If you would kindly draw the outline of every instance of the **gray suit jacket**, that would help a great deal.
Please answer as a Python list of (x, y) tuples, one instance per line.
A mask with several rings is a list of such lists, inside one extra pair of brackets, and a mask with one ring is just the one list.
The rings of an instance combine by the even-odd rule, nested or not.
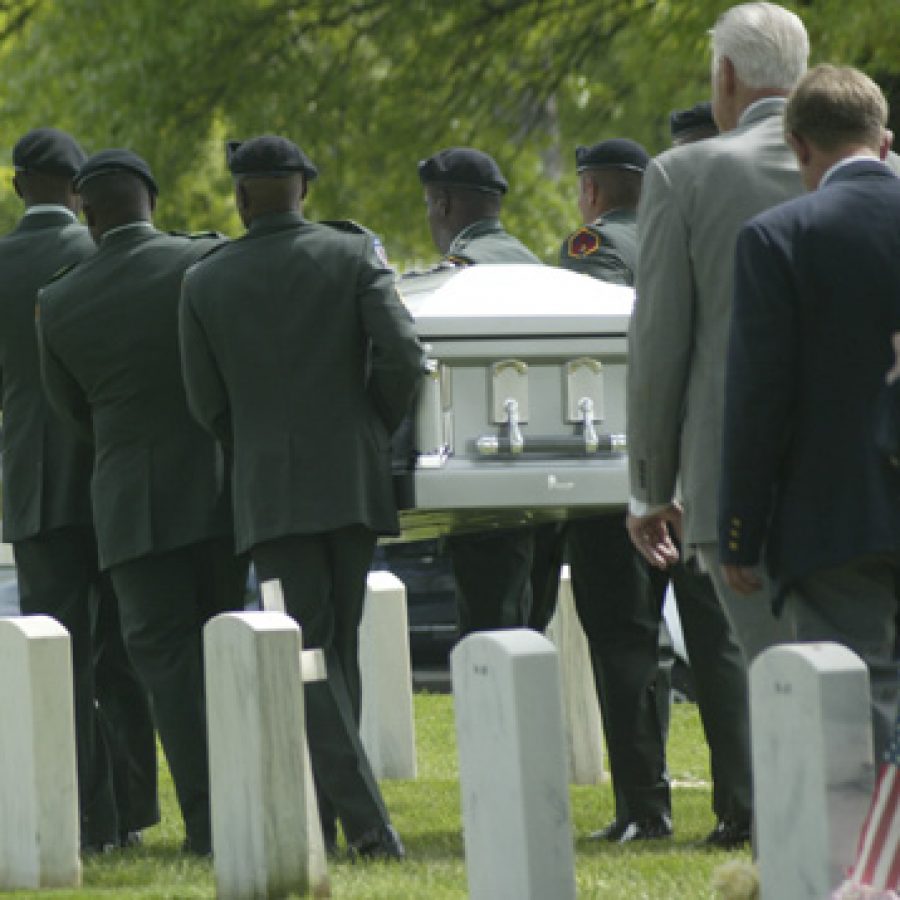
[(736, 233), (748, 218), (803, 191), (794, 157), (782, 137), (783, 99), (770, 97), (747, 110), (737, 128), (718, 137), (669, 150), (653, 160), (646, 171), (638, 214), (639, 251), (636, 305), (630, 328), (627, 405), (631, 495), (653, 506), (669, 503), (679, 490), (685, 509), (685, 544), (716, 543), (718, 490), (722, 449), (725, 361), (731, 310)]

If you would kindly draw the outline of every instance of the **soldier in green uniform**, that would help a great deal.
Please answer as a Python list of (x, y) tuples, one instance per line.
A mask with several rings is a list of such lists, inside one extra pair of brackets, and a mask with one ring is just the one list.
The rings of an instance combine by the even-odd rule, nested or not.
[(152, 702), (154, 717), (171, 771), (186, 830), (184, 850), (204, 856), (212, 852), (200, 628), (211, 615), (241, 607), (246, 568), (234, 555), (226, 466), (220, 448), (189, 414), (182, 379), (178, 343), (177, 312), (184, 270), (218, 242), (212, 235), (197, 239), (162, 234), (151, 223), (158, 187), (146, 162), (128, 150), (107, 150), (90, 157), (74, 179), (98, 251), (46, 286), (39, 294), (39, 333), (42, 373), (50, 402), (72, 426), (94, 442), (96, 456), (90, 490), (102, 569), (109, 571), (117, 595), (126, 647)]
[(280, 579), (287, 611), (302, 627), (304, 646), (324, 649), (327, 680), (305, 685), (307, 734), (326, 846), (335, 851), (338, 819), (353, 856), (400, 859), (405, 851), (392, 826), (358, 733), (360, 693), (357, 642), (368, 570), (378, 533), (398, 533), (390, 464), (390, 436), (408, 410), (422, 370), (423, 357), (410, 316), (401, 303), (379, 241), (353, 223), (312, 223), (302, 216), (303, 198), (317, 171), (305, 154), (288, 139), (272, 135), (229, 145), (229, 167), (234, 177), (237, 207), (248, 230), (244, 237), (224, 246), (192, 268), (185, 279), (181, 311), (182, 357), (189, 402), (194, 415), (234, 457), (235, 530), (240, 551), (250, 550), (260, 580)]
[[(609, 514), (570, 522), (565, 533), (576, 607), (588, 638), (609, 755), (616, 800), (616, 819), (593, 836), (618, 843), (671, 835), (671, 805), (665, 758), (670, 683), (668, 677), (660, 677), (658, 647), (662, 609), (669, 573), (651, 569), (636, 552), (625, 529), (624, 514)], [(719, 819), (749, 815), (750, 791), (749, 743), (745, 720), (737, 713), (747, 701), (740, 652), (709, 578), (681, 564), (674, 571), (676, 597), (696, 681), (698, 701), (710, 749), (715, 787), (714, 807)], [(613, 139), (576, 150), (576, 167), (579, 178), (579, 208), (585, 224), (561, 243), (560, 265), (615, 284), (633, 285), (637, 253), (636, 214), (643, 171), (650, 160), (642, 146), (625, 139)], [(718, 830), (707, 841), (715, 847), (721, 842)]]
[[(671, 808), (659, 708), (662, 702), (657, 681), (659, 616), (625, 527), (624, 512), (575, 519), (552, 534), (549, 526), (542, 529), (538, 539), (534, 571), (535, 601), (529, 625), (543, 632), (556, 605), (559, 567), (565, 546), (569, 558), (576, 609), (588, 640), (605, 734), (616, 801), (615, 821), (590, 837), (620, 843), (671, 836)], [(643, 147), (628, 139), (613, 139), (576, 149), (576, 171), (579, 179), (578, 206), (584, 224), (561, 242), (559, 265), (612, 284), (633, 286), (637, 252), (636, 213), (643, 172), (649, 158)]]
[[(39, 128), (24, 135), (13, 148), (14, 188), (27, 209), (16, 229), (0, 241), (0, 370), (2, 374), (3, 438), (3, 537), (13, 545), (22, 613), (51, 615), (67, 627), (72, 643), (75, 722), (82, 850), (88, 852), (135, 841), (137, 832), (160, 819), (156, 793), (156, 744), (147, 700), (126, 657), (118, 624), (115, 596), (99, 572), (89, 493), (94, 448), (69, 432), (50, 409), (41, 384), (33, 318), (38, 289), (60, 268), (75, 263), (95, 251), (89, 232), (76, 218), (81, 205), (70, 184), (86, 157), (72, 136), (52, 128)], [(95, 643), (92, 639), (92, 613), (96, 624), (95, 642), (104, 647), (105, 659), (115, 660), (114, 679), (103, 680), (94, 668)], [(109, 726), (104, 738), (94, 700), (104, 694), (103, 719)]]
[[(419, 163), (418, 174), (424, 187), (429, 226), (434, 244), (443, 255), (442, 263), (454, 266), (511, 263), (541, 265), (540, 260), (520, 241), (503, 228), (499, 216), (508, 184), (496, 162), (487, 154), (473, 148), (448, 148)], [(474, 631), (502, 628), (522, 627), (527, 624), (532, 601), (531, 570), (534, 552), (534, 528), (518, 528), (454, 536), (447, 539), (456, 585), (460, 635), (464, 636)]]

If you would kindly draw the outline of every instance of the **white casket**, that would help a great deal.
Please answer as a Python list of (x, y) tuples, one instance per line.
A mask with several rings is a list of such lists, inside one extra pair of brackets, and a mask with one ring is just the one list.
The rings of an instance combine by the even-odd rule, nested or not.
[(417, 539), (447, 532), (534, 523), (623, 506), (627, 501), (627, 461), (625, 455), (625, 376), (626, 332), (634, 298), (633, 290), (553, 267), (529, 265), (485, 265), (403, 278), (399, 288), (412, 314), (433, 369), (424, 381), (413, 420), (395, 456), (395, 478), (404, 539)]

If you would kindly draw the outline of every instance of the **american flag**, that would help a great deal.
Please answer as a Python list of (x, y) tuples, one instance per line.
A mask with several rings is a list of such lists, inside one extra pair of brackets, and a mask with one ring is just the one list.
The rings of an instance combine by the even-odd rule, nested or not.
[[(849, 873), (843, 892), (839, 892), (839, 897), (897, 897), (900, 889), (900, 718), (898, 718), (894, 737), (879, 772), (871, 804), (859, 838), (856, 859)], [(863, 889), (854, 895), (851, 886), (858, 886)]]

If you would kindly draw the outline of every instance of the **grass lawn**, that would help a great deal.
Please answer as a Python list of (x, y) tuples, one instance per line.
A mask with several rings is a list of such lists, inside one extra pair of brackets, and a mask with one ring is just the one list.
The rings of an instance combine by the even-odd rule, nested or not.
[[(586, 842), (583, 836), (612, 819), (613, 801), (609, 782), (597, 787), (572, 787), (571, 794), (579, 898), (607, 900), (687, 900), (712, 897), (711, 872), (729, 858), (746, 859), (750, 854), (700, 851), (693, 846), (715, 823), (711, 812), (707, 751), (694, 705), (682, 704), (674, 706), (669, 746), (676, 834), (675, 840), (622, 847)], [(333, 897), (360, 900), (438, 900), (467, 898), (460, 814), (454, 727), (451, 696), (418, 694), (415, 703), (419, 772), (417, 781), (383, 783), (384, 793), (395, 824), (406, 845), (409, 859), (402, 864), (355, 865), (341, 859), (330, 866)], [(96, 898), (179, 900), (216, 897), (211, 864), (183, 858), (178, 851), (183, 833), (166, 768), (160, 772), (164, 822), (146, 833), (144, 847), (86, 861), (82, 888), (76, 891), (18, 892), (11, 897), (50, 897), (54, 900)]]

